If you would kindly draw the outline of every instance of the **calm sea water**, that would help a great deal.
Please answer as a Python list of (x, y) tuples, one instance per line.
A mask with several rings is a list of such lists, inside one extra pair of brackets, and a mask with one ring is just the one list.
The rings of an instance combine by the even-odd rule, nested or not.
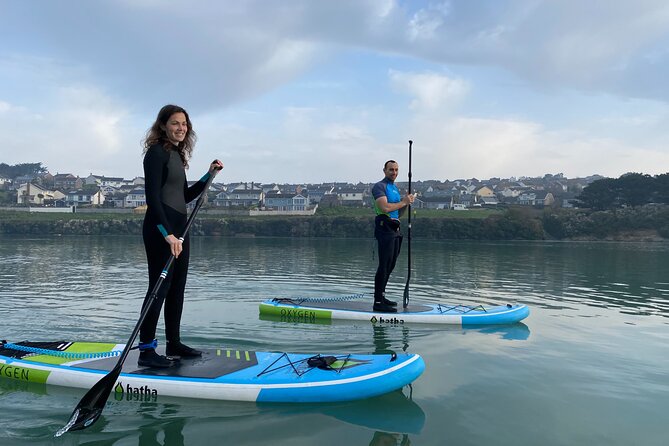
[[(98, 423), (87, 430), (53, 438), (85, 392), (44, 386), (26, 386), (0, 378), (0, 444), (5, 445), (306, 445), (664, 445), (669, 443), (669, 244), (654, 243), (514, 243), (412, 242), (411, 299), (433, 302), (476, 304), (525, 303), (531, 307), (531, 317), (514, 326), (470, 328), (411, 325), (379, 327), (366, 323), (303, 324), (259, 319), (258, 302), (269, 297), (335, 297), (371, 291), (376, 259), (373, 240), (237, 239), (194, 237), (183, 327), (184, 340), (195, 346), (302, 352), (330, 351), (364, 353), (390, 350), (416, 352), (424, 357), (428, 368), (410, 389), (366, 401), (328, 405), (264, 405), (160, 398), (157, 402), (132, 401), (110, 402)], [(125, 342), (134, 327), (146, 288), (145, 258), (139, 237), (66, 237), (36, 238), (4, 236), (0, 238), (0, 337), (11, 341), (69, 339)], [(408, 264), (402, 258), (388, 288), (390, 297), (402, 298)]]

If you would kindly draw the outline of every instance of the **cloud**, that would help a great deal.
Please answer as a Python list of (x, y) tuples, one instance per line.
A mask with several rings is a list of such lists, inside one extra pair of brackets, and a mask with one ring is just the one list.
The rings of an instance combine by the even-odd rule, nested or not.
[(0, 114), (10, 112), (14, 107), (9, 103), (4, 101), (0, 101)]
[(131, 176), (141, 174), (141, 139), (161, 105), (171, 102), (187, 106), (200, 137), (191, 166), (195, 176), (215, 157), (225, 158), (227, 178), (269, 181), (375, 180), (380, 170), (375, 167), (389, 157), (403, 159), (408, 138), (414, 139), (422, 178), (543, 174), (553, 170), (571, 174), (618, 174), (626, 166), (653, 173), (666, 164), (669, 56), (669, 5), (659, 0), (593, 2), (524, 0), (411, 1), (345, 0), (330, 3), (307, 0), (221, 2), (204, 0), (184, 6), (176, 0), (97, 2), (70, 0), (55, 2), (26, 0), (6, 3), (0, 18), (0, 84), (0, 127), (9, 149), (2, 162), (45, 162), (52, 170)]
[(444, 25), (445, 19), (450, 10), (449, 3), (446, 2), (441, 4), (431, 5), (424, 9), (419, 9), (408, 22), (407, 35), (410, 41), (434, 39), (440, 27)]
[(546, 173), (563, 173), (569, 177), (586, 176), (599, 173), (614, 177), (630, 171), (658, 174), (665, 172), (669, 161), (669, 156), (664, 147), (653, 143), (644, 145), (628, 143), (618, 139), (599, 137), (569, 130), (550, 130), (535, 122), (521, 120), (456, 117), (451, 120), (427, 119), (423, 115), (420, 120), (413, 123), (414, 133), (428, 137), (414, 142), (414, 174), (421, 178), (450, 179), (475, 177), (481, 179), (495, 177), (542, 176)]
[(94, 87), (65, 87), (54, 92), (53, 96), (47, 99), (51, 104), (50, 108), (39, 110), (32, 110), (26, 107), (4, 103), (0, 111), (4, 119), (0, 120), (0, 131), (7, 136), (6, 144), (13, 150), (3, 154), (4, 162), (10, 163), (31, 162), (41, 162), (54, 172), (69, 172), (81, 175), (87, 174), (93, 170), (100, 170), (111, 174), (115, 168), (125, 172), (126, 154), (129, 147), (133, 148), (139, 157), (141, 153), (138, 140), (132, 140), (137, 133), (132, 131), (132, 127), (127, 121), (129, 112)]
[(8, 5), (1, 35), (9, 48), (25, 49), (29, 42), (42, 49), (32, 57), (53, 57), (80, 70), (81, 81), (103, 76), (111, 89), (121, 88), (150, 106), (168, 99), (205, 107), (226, 106), (253, 98), (296, 78), (316, 63), (348, 46), (425, 59), (444, 64), (465, 64), (500, 67), (533, 84), (609, 92), (636, 97), (656, 97), (659, 91), (662, 100), (669, 100), (669, 93), (659, 77), (647, 72), (644, 77), (650, 82), (634, 83), (630, 80), (641, 74), (635, 67), (639, 64), (652, 65), (656, 72), (668, 74), (669, 54), (660, 50), (669, 45), (669, 6), (662, 0), (633, 2), (610, 0), (603, 9), (599, 3), (569, 1), (555, 2), (502, 0), (495, 2), (477, 0), (441, 2), (341, 1), (335, 4), (302, 0), (275, 2), (248, 1), (222, 4), (216, 1), (202, 1), (183, 9), (178, 2), (105, 2), (71, 1), (52, 3), (27, 0)]
[(408, 73), (390, 70), (389, 75), (392, 86), (401, 91), (402, 90), (414, 96), (410, 106), (411, 110), (434, 110), (449, 106), (455, 106), (466, 95), (469, 89), (469, 85), (465, 80), (459, 79), (453, 79), (446, 76), (435, 73)]

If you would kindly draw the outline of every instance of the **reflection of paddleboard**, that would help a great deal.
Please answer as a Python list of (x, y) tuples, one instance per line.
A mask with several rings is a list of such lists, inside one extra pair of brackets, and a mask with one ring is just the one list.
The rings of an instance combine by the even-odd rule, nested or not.
[(527, 340), (530, 335), (530, 330), (528, 326), (521, 322), (506, 326), (497, 326), (475, 327), (471, 327), (470, 329), (478, 331), (482, 333), (497, 334), (503, 339), (508, 340)]
[[(380, 395), (399, 389), (415, 380), (423, 371), (425, 366), (422, 358), (415, 354), (384, 355), (332, 354), (303, 354), (216, 349), (206, 350), (201, 358), (181, 360), (179, 365), (165, 369), (142, 368), (137, 366), (138, 350), (131, 351), (115, 386), (112, 397), (119, 400), (128, 393), (149, 400), (159, 395), (205, 399), (270, 402), (325, 402), (357, 400)], [(114, 353), (122, 351), (125, 345), (82, 342), (24, 342), (17, 344), (2, 344), (0, 351), (0, 376), (21, 381), (88, 389), (109, 372), (118, 363)]]
[(463, 325), (482, 325), (513, 324), (526, 318), (529, 314), (529, 308), (525, 305), (521, 304), (486, 307), (482, 305), (474, 306), (454, 305), (423, 303), (411, 303), (405, 309), (400, 302), (397, 308), (397, 313), (383, 313), (371, 311), (372, 305), (371, 301), (354, 298), (343, 299), (276, 298), (263, 301), (259, 307), (260, 314), (267, 316), (272, 315), (288, 322), (314, 322), (318, 320), (330, 320), (334, 319), (368, 321), (375, 323), (394, 325), (408, 323), (421, 323)]
[(407, 397), (399, 390), (376, 398), (347, 403), (340, 403), (321, 408), (320, 411), (347, 423), (366, 427), (373, 430), (396, 433), (420, 434), (425, 422), (425, 414), (419, 405)]

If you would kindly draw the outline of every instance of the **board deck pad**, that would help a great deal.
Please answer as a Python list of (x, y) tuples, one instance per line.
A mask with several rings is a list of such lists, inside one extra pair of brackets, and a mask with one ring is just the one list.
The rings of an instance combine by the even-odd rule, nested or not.
[[(314, 301), (308, 301), (300, 302), (300, 299), (290, 300), (287, 299), (282, 301), (285, 304), (303, 305), (314, 308), (345, 310), (369, 312), (372, 312), (373, 302), (369, 301), (353, 300)], [(403, 306), (401, 300), (396, 307), (398, 313), (379, 313), (382, 314), (389, 314), (387, 315), (402, 313), (417, 313), (431, 311), (432, 307), (421, 304), (409, 304), (405, 309)]]
[[(177, 365), (167, 368), (153, 368), (141, 367), (137, 365), (139, 354), (138, 350), (132, 350), (123, 365), (122, 372), (132, 374), (145, 375), (212, 379), (223, 376), (257, 365), (257, 358), (255, 352), (251, 351), (228, 350), (219, 349), (215, 350), (203, 350), (203, 355), (199, 358), (181, 359)], [(118, 357), (109, 357), (81, 364), (81, 368), (87, 369), (111, 371), (118, 361)], [(159, 348), (157, 353), (162, 354)]]

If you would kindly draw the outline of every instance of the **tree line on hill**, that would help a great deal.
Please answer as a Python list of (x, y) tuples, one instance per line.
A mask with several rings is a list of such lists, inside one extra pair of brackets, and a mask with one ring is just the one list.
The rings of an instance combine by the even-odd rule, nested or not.
[(22, 163), (14, 165), (9, 165), (5, 163), (0, 163), (0, 176), (11, 179), (22, 176), (29, 175), (38, 175), (46, 173), (48, 171), (46, 167), (44, 167), (41, 162), (37, 163)]
[(654, 176), (638, 173), (627, 173), (616, 179), (610, 178), (599, 179), (589, 184), (577, 198), (580, 207), (596, 210), (603, 210), (627, 207), (636, 207), (651, 203), (664, 204), (669, 204), (669, 173)]

